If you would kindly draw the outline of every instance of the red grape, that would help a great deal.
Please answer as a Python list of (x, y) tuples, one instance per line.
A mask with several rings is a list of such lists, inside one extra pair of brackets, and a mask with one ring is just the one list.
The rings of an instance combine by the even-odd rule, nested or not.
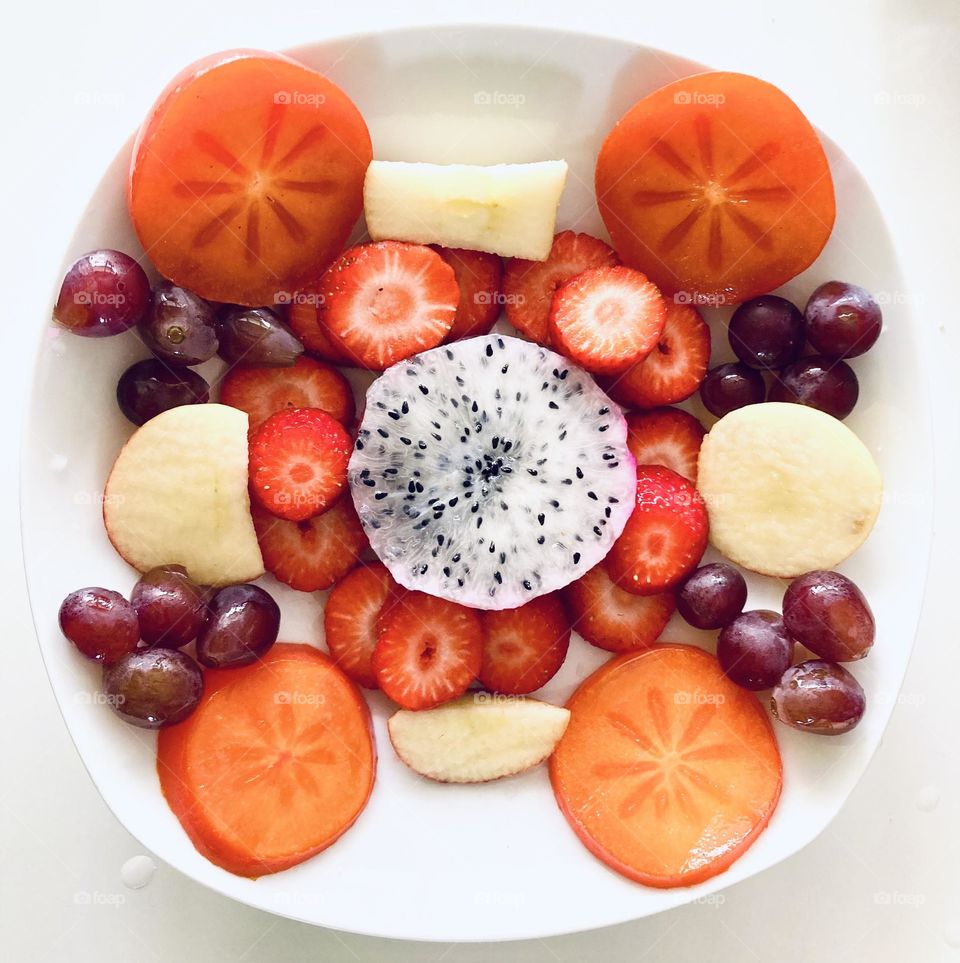
[(187, 404), (206, 403), (209, 399), (209, 385), (199, 374), (186, 368), (172, 369), (159, 360), (151, 358), (133, 364), (122, 374), (117, 387), (117, 401), (122, 412), (134, 424), (141, 425), (165, 410)]
[(823, 356), (813, 356), (794, 363), (775, 376), (770, 388), (769, 401), (796, 403), (819, 409), (842, 421), (855, 407), (859, 394), (858, 380), (852, 368), (843, 361), (830, 359)]
[(126, 721), (141, 728), (156, 729), (183, 721), (195, 708), (203, 692), (202, 672), (196, 662), (186, 654), (177, 650), (157, 647), (129, 653), (117, 662), (104, 670), (103, 688), (111, 708)]
[(787, 633), (780, 615), (770, 610), (753, 610), (741, 614), (722, 630), (718, 638), (717, 657), (724, 672), (736, 684), (751, 690), (762, 690), (775, 685), (789, 666), (792, 659), (794, 643)]
[(845, 733), (857, 725), (864, 714), (866, 702), (864, 691), (853, 675), (840, 665), (822, 660), (810, 660), (788, 668), (772, 691), (771, 708), (777, 719), (794, 728), (819, 734), (834, 735)]
[(59, 622), (61, 630), (67, 639), (73, 643), (79, 651), (89, 658), (105, 664), (111, 664), (136, 648), (141, 636), (136, 610), (120, 593), (98, 587), (88, 587), (71, 592), (60, 605)]
[(206, 301), (189, 291), (163, 280), (154, 290), (150, 309), (139, 323), (138, 330), (146, 346), (161, 360), (174, 365), (191, 365), (203, 363), (215, 355), (218, 347), (214, 310)]
[(709, 371), (700, 387), (700, 396), (705, 407), (717, 417), (722, 417), (729, 412), (747, 405), (763, 402), (766, 394), (766, 386), (760, 372), (742, 363), (724, 363)]
[(806, 336), (810, 343), (818, 353), (833, 358), (852, 358), (865, 353), (878, 340), (882, 327), (882, 311), (873, 296), (860, 286), (840, 281), (829, 281), (819, 286), (812, 294), (805, 308)]
[(244, 308), (231, 306), (221, 312), (218, 324), (219, 354), (227, 363), (273, 367), (283, 367), (292, 366), (304, 351), (304, 346), (274, 312), (264, 308)]
[(253, 584), (240, 584), (221, 589), (209, 600), (207, 620), (197, 639), (197, 658), (203, 665), (213, 668), (231, 668), (249, 664), (265, 653), (275, 642), (279, 633), (280, 608), (267, 592)]
[(65, 275), (53, 313), (54, 319), (73, 333), (88, 337), (100, 337), (118, 334), (137, 324), (146, 312), (150, 302), (150, 284), (145, 272), (133, 258), (119, 251), (105, 249), (90, 252), (77, 259), (70, 267)]
[(694, 571), (682, 585), (677, 596), (677, 608), (680, 614), (690, 625), (702, 629), (718, 629), (727, 625), (740, 615), (747, 598), (747, 586), (743, 575), (733, 566), (722, 563), (712, 563), (703, 566)]
[(185, 569), (178, 565), (156, 567), (143, 575), (133, 589), (131, 600), (139, 619), (141, 638), (145, 643), (169, 648), (179, 648), (194, 640), (203, 626), (206, 614), (206, 608), (202, 591), (188, 576)]
[(842, 662), (859, 660), (867, 655), (874, 642), (875, 634), (875, 621), (868, 603), (860, 590), (852, 581), (841, 574), (830, 571), (813, 571), (798, 577), (788, 587), (783, 603), (783, 619), (788, 632), (799, 642), (820, 657), (829, 661)]
[(804, 343), (804, 317), (790, 301), (774, 295), (764, 295), (745, 302), (738, 306), (731, 318), (728, 329), (729, 342), (738, 358), (750, 367), (764, 369), (780, 368), (797, 360)]

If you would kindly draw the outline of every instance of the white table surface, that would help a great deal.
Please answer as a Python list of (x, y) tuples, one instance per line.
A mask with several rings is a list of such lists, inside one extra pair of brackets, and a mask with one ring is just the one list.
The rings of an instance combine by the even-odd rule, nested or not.
[[(321, 3), (172, 0), (159, 4), (42, 2), (11, 4), (5, 16), (3, 73), (3, 208), (0, 232), (5, 360), (0, 381), (6, 415), (0, 513), (3, 696), (0, 723), (6, 762), (0, 787), (0, 957), (13, 963), (30, 960), (147, 963), (151, 961), (424, 960), (628, 960), (923, 961), (960, 960), (960, 809), (958, 588), (956, 478), (960, 465), (956, 303), (958, 232), (957, 158), (960, 147), (960, 5), (954, 0), (751, 2), (569, 4), (555, 2)], [(888, 217), (909, 281), (915, 312), (926, 322), (937, 448), (937, 526), (928, 592), (913, 660), (890, 726), (867, 774), (836, 821), (801, 854), (709, 902), (601, 931), (503, 946), (400, 943), (321, 930), (251, 910), (201, 888), (160, 863), (150, 884), (134, 891), (121, 883), (120, 866), (142, 851), (100, 800), (66, 733), (44, 673), (30, 620), (19, 550), (17, 440), (36, 333), (63, 249), (94, 183), (171, 74), (201, 54), (236, 46), (280, 48), (340, 34), (405, 25), (451, 22), (540, 23), (626, 37), (720, 67), (758, 74), (784, 87), (821, 128), (840, 143), (869, 179)], [(898, 372), (890, 371), (888, 389), (895, 398)]]

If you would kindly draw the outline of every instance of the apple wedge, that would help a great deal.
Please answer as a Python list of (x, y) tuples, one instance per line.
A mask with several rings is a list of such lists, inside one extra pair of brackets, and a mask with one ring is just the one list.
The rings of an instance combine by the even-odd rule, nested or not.
[(557, 210), (567, 173), (565, 160), (521, 164), (475, 165), (373, 161), (367, 169), (364, 188), (364, 203), (367, 228), (373, 240), (391, 239), (483, 251), (509, 257), (543, 261), (548, 256), (554, 236)]
[(108, 537), (121, 556), (140, 572), (164, 564), (181, 564), (198, 584), (216, 586), (248, 581), (263, 575), (264, 567), (250, 513), (248, 490), (248, 414), (216, 403), (180, 406), (161, 413), (140, 427), (123, 447), (108, 478), (104, 494), (103, 515)]
[(388, 721), (388, 732), (397, 756), (410, 768), (428, 778), (445, 783), (476, 783), (490, 781), (521, 772), (540, 763), (549, 757), (566, 728), (570, 717), (570, 710), (530, 698), (498, 696), (475, 691), (434, 709), (419, 711), (399, 710)]

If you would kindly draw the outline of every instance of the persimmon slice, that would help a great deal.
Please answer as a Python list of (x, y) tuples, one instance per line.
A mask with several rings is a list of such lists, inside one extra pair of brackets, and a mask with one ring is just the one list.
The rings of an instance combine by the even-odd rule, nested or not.
[(778, 87), (747, 75), (713, 71), (689, 77), (663, 87), (637, 102), (616, 124), (601, 147), (596, 168), (596, 190), (600, 212), (623, 263), (642, 271), (668, 295), (679, 295), (702, 305), (732, 304), (772, 290), (807, 268), (817, 257), (831, 233), (835, 217), (834, 189), (828, 163), (817, 133), (799, 109)]
[(376, 758), (368, 708), (356, 688), (325, 654), (307, 645), (278, 643), (258, 662), (240, 669), (206, 671), (202, 703), (184, 723), (164, 730), (158, 740), (158, 772), (165, 797), (198, 851), (214, 863), (235, 874), (254, 878), (288, 868), (325, 849), (353, 824), (369, 798), (375, 775)]
[(278, 54), (238, 50), (208, 57), (188, 67), (168, 85), (143, 124), (135, 142), (128, 185), (128, 206), (140, 242), (161, 274), (208, 299), (250, 305), (282, 303), (303, 285), (318, 278), (343, 246), (362, 209), (362, 186), (372, 154), (369, 132), (360, 113), (346, 94), (321, 74)]
[(768, 718), (756, 697), (727, 680), (713, 655), (689, 645), (665, 644), (611, 660), (586, 680), (570, 699), (571, 721), (551, 759), (550, 774), (558, 805), (585, 846), (612, 869), (637, 882), (661, 888), (692, 885), (724, 871), (752, 844), (768, 822), (780, 796), (782, 777), (781, 758)]

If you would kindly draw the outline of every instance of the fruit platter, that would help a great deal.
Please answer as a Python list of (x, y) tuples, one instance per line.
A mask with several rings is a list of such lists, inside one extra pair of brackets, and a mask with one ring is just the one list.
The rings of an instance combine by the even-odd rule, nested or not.
[(167, 863), (213, 889), (266, 911), (355, 932), (416, 939), (485, 940), (545, 936), (633, 919), (701, 898), (783, 860), (824, 830), (862, 774), (897, 700), (919, 615), (930, 538), (931, 450), (918, 335), (881, 212), (855, 167), (785, 92), (766, 80), (606, 39), (535, 30), (454, 28), (364, 36), (277, 53), (241, 49), (211, 54), (173, 77), (97, 188), (60, 266), (42, 328), (23, 455), (23, 537), (31, 599), (46, 667), (69, 729), (97, 786), (124, 826)]

